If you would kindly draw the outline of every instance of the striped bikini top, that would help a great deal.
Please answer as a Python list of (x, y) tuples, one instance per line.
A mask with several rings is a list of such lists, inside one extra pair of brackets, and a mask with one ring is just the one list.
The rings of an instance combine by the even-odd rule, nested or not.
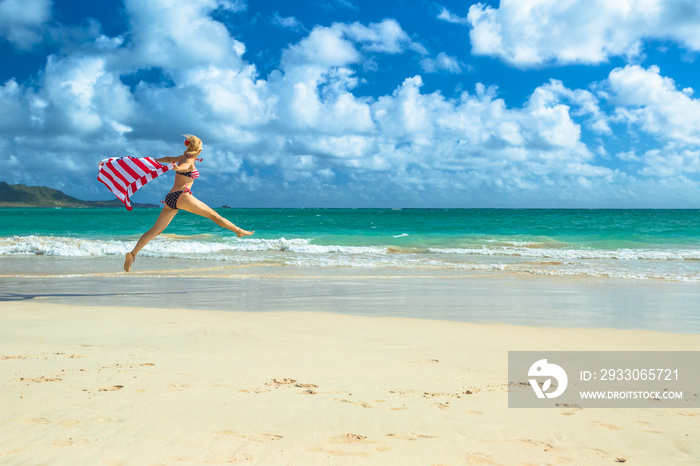
[(187, 172), (176, 172), (177, 174), (185, 176), (190, 178), (194, 180), (195, 179), (198, 177), (199, 177), (199, 171), (195, 169)]

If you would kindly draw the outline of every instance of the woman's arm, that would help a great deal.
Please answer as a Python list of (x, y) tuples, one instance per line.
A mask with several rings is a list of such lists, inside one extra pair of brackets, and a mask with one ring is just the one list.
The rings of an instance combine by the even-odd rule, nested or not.
[(193, 169), (194, 166), (195, 156), (189, 157), (179, 156), (181, 157), (164, 157), (160, 159), (155, 159), (159, 162), (163, 161), (173, 163), (176, 170), (179, 171), (187, 171)]

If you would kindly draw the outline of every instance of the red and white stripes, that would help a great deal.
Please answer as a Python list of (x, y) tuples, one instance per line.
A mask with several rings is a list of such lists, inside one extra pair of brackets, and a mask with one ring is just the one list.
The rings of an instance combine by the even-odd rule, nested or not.
[(165, 165), (161, 164), (150, 157), (145, 158), (125, 157), (120, 158), (112, 158), (101, 161), (99, 165), (99, 171), (97, 179), (104, 184), (119, 199), (123, 202), (127, 210), (133, 210), (129, 199), (135, 192), (145, 184), (171, 169), (173, 165)]

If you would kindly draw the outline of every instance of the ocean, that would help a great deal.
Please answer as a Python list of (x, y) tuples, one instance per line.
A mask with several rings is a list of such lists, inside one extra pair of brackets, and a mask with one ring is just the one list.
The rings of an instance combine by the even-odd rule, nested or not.
[[(329, 269), (385, 275), (398, 274), (468, 274), (473, 273), (592, 277), (608, 280), (642, 280), (700, 282), (700, 210), (436, 209), (219, 209), (221, 214), (243, 228), (256, 231), (253, 236), (241, 239), (210, 221), (185, 212), (179, 213), (163, 234), (147, 246), (137, 258), (133, 271), (160, 273), (205, 270), (224, 273), (243, 267), (266, 266), (289, 272)], [(120, 272), (124, 255), (156, 220), (160, 209), (135, 209), (130, 212), (121, 209), (1, 208), (0, 216), (0, 260), (4, 265), (1, 276), (87, 275)]]

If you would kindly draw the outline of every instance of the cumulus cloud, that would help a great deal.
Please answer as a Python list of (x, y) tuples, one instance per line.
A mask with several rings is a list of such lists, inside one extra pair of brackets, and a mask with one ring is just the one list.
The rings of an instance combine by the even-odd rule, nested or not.
[[(102, 157), (117, 155), (170, 155), (180, 151), (179, 134), (196, 133), (205, 141), (203, 181), (197, 188), (203, 199), (228, 204), (234, 191), (239, 201), (255, 205), (262, 197), (291, 204), (374, 205), (385, 203), (464, 205), (467, 193), (512, 206), (524, 198), (544, 204), (558, 200), (611, 199), (630, 188), (644, 196), (650, 183), (674, 174), (685, 177), (690, 187), (698, 173), (698, 130), (691, 124), (700, 117), (698, 102), (690, 88), (680, 89), (656, 67), (630, 66), (613, 70), (605, 81), (586, 89), (572, 89), (556, 79), (539, 85), (521, 106), (508, 106), (497, 87), (482, 83), (453, 97), (426, 91), (422, 75), (408, 76), (385, 96), (362, 95), (362, 64), (369, 59), (381, 61), (384, 55), (423, 54), (423, 50), (394, 19), (368, 24), (354, 22), (318, 26), (282, 51), (280, 66), (264, 78), (245, 58), (245, 46), (211, 15), (224, 4), (213, 0), (158, 0), (146, 3), (127, 0), (130, 30), (118, 37), (99, 36), (75, 52), (51, 56), (36, 83), (20, 83), (13, 78), (0, 86), (0, 145), (12, 164), (24, 161), (16, 182), (57, 185), (45, 166), (45, 160), (70, 160), (63, 167), (77, 175), (65, 180), (72, 193), (99, 199), (108, 197), (94, 180), (95, 163)], [(640, 133), (659, 145), (656, 149), (639, 145), (617, 155), (617, 160), (631, 167), (629, 174), (601, 163), (607, 139), (622, 130)], [(449, 71), (453, 58), (441, 53), (432, 62), (424, 60), (424, 71)], [(584, 131), (598, 137), (594, 150), (584, 142)]]
[(43, 40), (44, 29), (51, 18), (51, 0), (2, 0), (0, 3), (0, 35), (19, 49), (29, 49)]
[(619, 159), (641, 164), (639, 173), (646, 176), (678, 176), (698, 173), (700, 165), (700, 151), (696, 150), (700, 143), (700, 130), (696, 123), (700, 117), (700, 100), (692, 98), (692, 89), (679, 89), (673, 79), (662, 76), (657, 66), (652, 66), (646, 69), (635, 65), (630, 65), (612, 71), (605, 83), (611, 103), (615, 104), (615, 111), (610, 120), (629, 126), (632, 130), (652, 137), (660, 147), (644, 151), (643, 155), (636, 155), (632, 150), (618, 154)]
[(427, 73), (432, 73), (444, 71), (457, 74), (462, 72), (462, 66), (456, 58), (448, 55), (441, 51), (435, 58), (425, 58), (421, 60), (421, 68)]
[(273, 73), (269, 80), (270, 88), (278, 99), (277, 114), (279, 118), (278, 126), (285, 126), (296, 130), (311, 130), (320, 132), (321, 144), (298, 142), (294, 147), (294, 151), (307, 150), (325, 153), (332, 157), (332, 151), (322, 149), (329, 146), (323, 142), (323, 134), (365, 133), (373, 131), (373, 124), (367, 99), (358, 98), (350, 91), (358, 85), (358, 79), (353, 66), (359, 65), (368, 56), (379, 54), (397, 54), (416, 49), (416, 45), (393, 19), (366, 25), (358, 23), (335, 23), (329, 27), (316, 27), (301, 41), (288, 47), (283, 53), (280, 72)]
[(302, 23), (298, 19), (293, 16), (288, 17), (284, 17), (280, 16), (276, 11), (272, 17), (272, 24), (283, 28), (292, 30), (297, 32), (306, 30)]
[(132, 97), (128, 89), (115, 74), (107, 71), (105, 59), (100, 57), (72, 57), (61, 59), (50, 57), (46, 66), (43, 82), (42, 96), (49, 105), (49, 116), (45, 122), (46, 128), (53, 128), (57, 131), (69, 130), (73, 134), (92, 135), (104, 128), (122, 133), (130, 131), (129, 127), (121, 123), (129, 118), (132, 111)]
[(218, 0), (218, 7), (224, 10), (234, 12), (241, 12), (247, 10), (247, 4), (245, 0)]
[(231, 37), (225, 25), (210, 16), (214, 10), (231, 3), (212, 0), (153, 0), (146, 2), (138, 0), (126, 0), (125, 4), (131, 26), (131, 32), (125, 59), (136, 69), (141, 68), (158, 67), (170, 70), (174, 75), (196, 67), (214, 65), (239, 66), (245, 49), (243, 44)]
[[(697, 33), (700, 22), (700, 4), (693, 0), (633, 0), (622, 2), (613, 2), (605, 0), (575, 0), (564, 2), (556, 0), (502, 0), (498, 8), (479, 3), (471, 6), (468, 15), (472, 53), (496, 57), (512, 65), (520, 67), (576, 63), (594, 64), (604, 62), (613, 56), (636, 57), (642, 54), (644, 40), (670, 40), (693, 52), (700, 50), (700, 37)], [(451, 22), (452, 16), (445, 13), (441, 18)]]
[(639, 128), (645, 132), (653, 135), (659, 140), (689, 145), (700, 145), (700, 127), (696, 124), (700, 119), (700, 100), (692, 98), (692, 93), (687, 89), (679, 90), (673, 79), (661, 76), (659, 67), (653, 66), (646, 69), (636, 65), (629, 65), (623, 68), (617, 68), (610, 73), (607, 84), (612, 95), (612, 103), (617, 104), (616, 116), (618, 120)]
[(700, 150), (674, 150), (670, 147), (663, 150), (656, 149), (648, 151), (640, 157), (640, 162), (644, 164), (639, 173), (646, 176), (659, 177), (675, 177), (700, 173)]
[(315, 27), (308, 36), (296, 44), (291, 45), (284, 51), (282, 59), (282, 68), (286, 70), (292, 67), (303, 65), (317, 66), (323, 68), (356, 64), (363, 58), (363, 54), (398, 54), (411, 50), (421, 53), (425, 53), (425, 48), (418, 43), (414, 42), (394, 19), (386, 19), (379, 23), (373, 23), (366, 25), (357, 22), (348, 24), (344, 23), (335, 23), (329, 27), (319, 26)]
[(468, 18), (461, 17), (452, 13), (446, 7), (441, 7), (441, 11), (437, 16), (437, 18), (454, 24), (468, 25), (469, 23)]
[(354, 64), (360, 61), (361, 55), (352, 41), (344, 37), (345, 24), (336, 24), (331, 27), (315, 27), (308, 36), (298, 43), (290, 46), (284, 51), (282, 61), (282, 69), (288, 70), (293, 67), (308, 65), (324, 68)]

